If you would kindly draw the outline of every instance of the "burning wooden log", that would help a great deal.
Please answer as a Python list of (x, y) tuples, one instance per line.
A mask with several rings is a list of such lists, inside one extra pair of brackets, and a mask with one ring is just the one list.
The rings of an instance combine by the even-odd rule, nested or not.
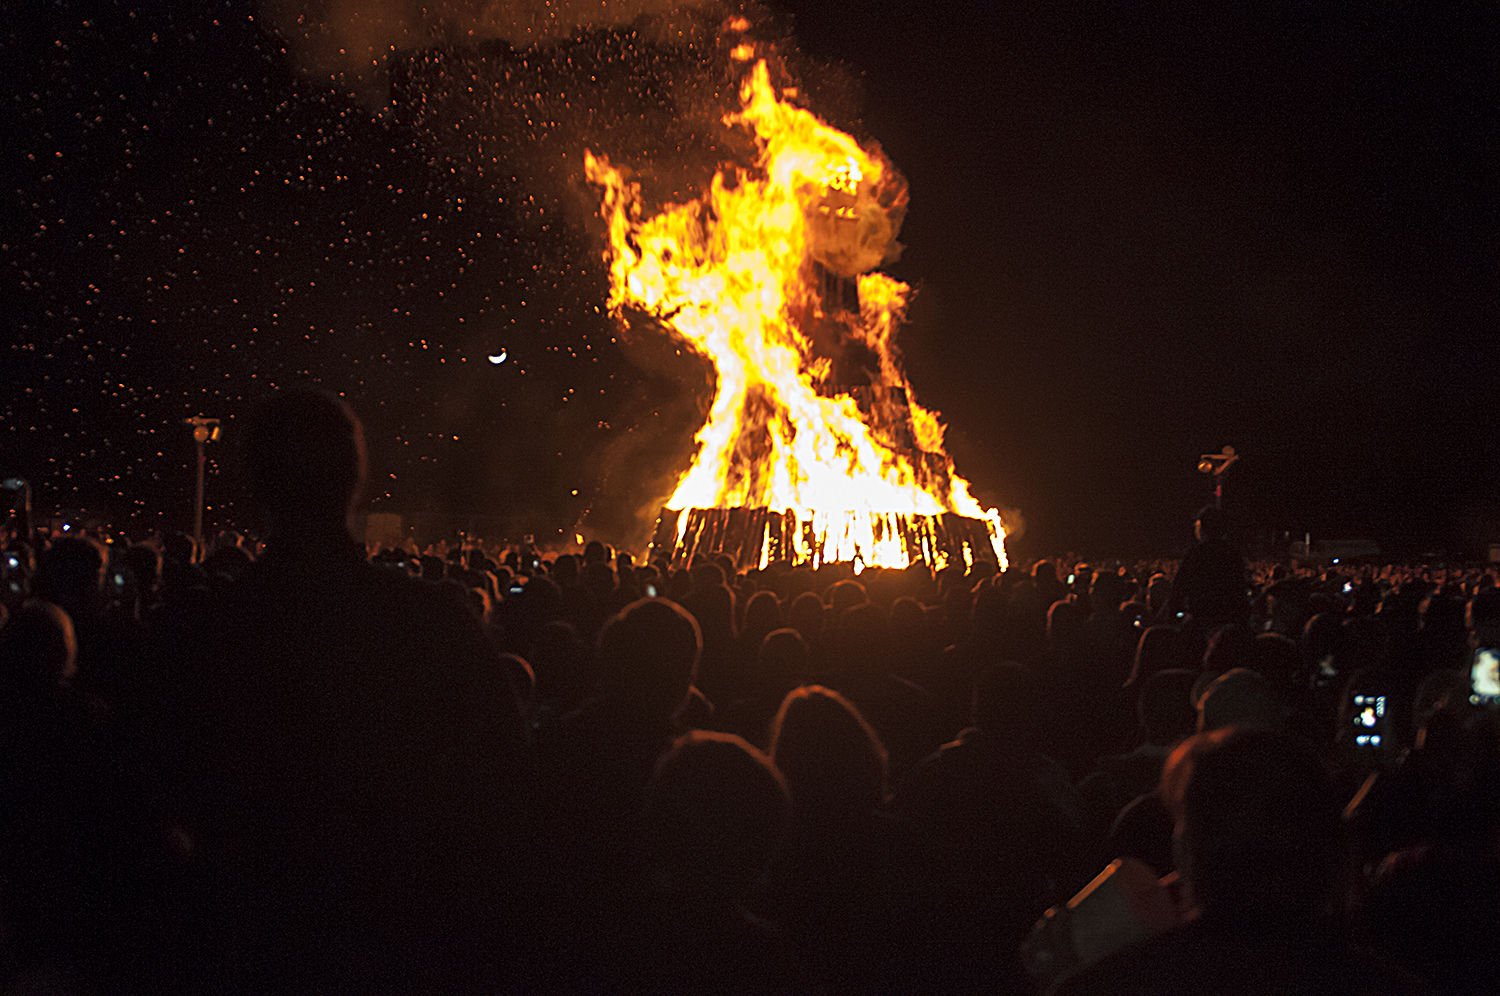
[(854, 512), (828, 513), (780, 512), (762, 508), (719, 508), (663, 509), (657, 521), (650, 554), (652, 560), (665, 559), (674, 566), (686, 566), (699, 556), (725, 554), (740, 567), (763, 567), (778, 560), (794, 564), (854, 563), (857, 567), (903, 567), (919, 561), (940, 568), (952, 563), (968, 565), (980, 560), (997, 561), (997, 536), (989, 521), (948, 513), (936, 515)]

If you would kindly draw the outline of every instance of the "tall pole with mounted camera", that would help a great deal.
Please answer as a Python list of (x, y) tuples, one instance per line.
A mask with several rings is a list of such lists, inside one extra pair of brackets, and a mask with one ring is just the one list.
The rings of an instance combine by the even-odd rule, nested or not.
[(205, 448), (207, 443), (219, 440), (221, 430), (220, 419), (194, 416), (184, 420), (184, 423), (192, 428), (196, 451), (196, 479), (193, 533), (196, 547), (201, 551), (203, 544), (203, 525), (205, 498), (205, 471), (206, 461)]
[(1214, 504), (1216, 508), (1222, 508), (1223, 494), (1223, 477), (1227, 471), (1239, 458), (1234, 447), (1226, 445), (1219, 453), (1200, 454), (1197, 468), (1200, 473), (1212, 476), (1214, 484)]

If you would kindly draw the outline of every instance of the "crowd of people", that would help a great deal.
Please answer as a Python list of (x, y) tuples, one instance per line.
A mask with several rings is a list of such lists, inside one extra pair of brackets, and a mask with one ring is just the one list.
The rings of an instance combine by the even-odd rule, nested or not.
[(256, 543), (234, 535), (205, 553), (185, 536), (134, 545), (78, 535), (8, 539), (0, 644), (0, 971), (13, 991), (852, 992), (1485, 992), (1500, 986), (1500, 733), (1490, 701), (1472, 686), (1475, 649), (1500, 645), (1500, 596), (1495, 568), (1247, 566), (1215, 509), (1199, 515), (1197, 540), (1178, 563), (1089, 565), (1076, 561), (855, 572), (847, 566), (743, 568), (725, 559), (645, 564), (593, 542), (580, 554), (367, 551), (346, 525), (366, 469), (361, 427), (344, 403), (314, 392), (287, 392), (261, 406), (244, 432), (244, 460), (264, 517)]

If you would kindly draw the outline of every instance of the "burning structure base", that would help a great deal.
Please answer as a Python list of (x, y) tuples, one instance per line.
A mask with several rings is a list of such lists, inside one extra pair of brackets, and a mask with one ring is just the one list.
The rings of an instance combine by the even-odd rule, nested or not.
[(740, 507), (720, 508), (663, 509), (657, 521), (650, 554), (653, 560), (666, 559), (674, 566), (688, 565), (699, 555), (726, 555), (741, 568), (760, 568), (779, 561), (815, 567), (833, 563), (853, 563), (857, 568), (872, 567), (902, 568), (919, 561), (940, 569), (950, 564), (969, 565), (982, 560), (997, 562), (997, 538), (990, 522), (950, 513), (933, 515), (860, 512), (799, 512)]

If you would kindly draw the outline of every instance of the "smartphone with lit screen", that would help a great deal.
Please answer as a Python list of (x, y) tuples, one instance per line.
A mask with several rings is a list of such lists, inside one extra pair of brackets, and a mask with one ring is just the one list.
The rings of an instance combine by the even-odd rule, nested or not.
[(1389, 743), (1388, 699), (1385, 695), (1354, 693), (1351, 697), (1351, 722), (1354, 728), (1353, 740), (1356, 747), (1369, 750), (1384, 749)]
[(1474, 650), (1470, 670), (1470, 700), (1472, 704), (1500, 710), (1500, 647), (1490, 646), (1479, 646)]

